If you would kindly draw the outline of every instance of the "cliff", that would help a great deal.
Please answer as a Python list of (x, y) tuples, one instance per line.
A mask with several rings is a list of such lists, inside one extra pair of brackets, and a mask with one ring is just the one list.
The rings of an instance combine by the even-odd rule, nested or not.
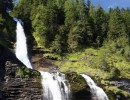
[(42, 87), (40, 83), (40, 73), (38, 71), (29, 69), (23, 66), (23, 65), (15, 56), (11, 51), (2, 47), (0, 49), (0, 100), (41, 100), (42, 96)]
[(22, 77), (19, 73), (20, 67), (16, 64), (12, 64), (11, 62), (7, 61), (5, 67), (5, 75), (4, 80), (0, 82), (1, 86), (0, 84), (0, 99), (3, 100), (41, 100), (42, 96), (42, 90), (41, 90), (42, 88), (39, 80), (40, 78), (40, 73), (36, 71), (31, 70), (30, 73), (30, 75), (27, 74), (23, 76)]
[[(42, 93), (43, 95), (44, 91), (42, 91), (41, 80), (41, 76), (39, 72), (38, 71), (26, 68), (15, 56), (10, 50), (3, 48), (1, 48), (0, 55), (1, 56), (0, 59), (0, 100), (44, 100), (42, 97)], [(81, 76), (74, 72), (69, 72), (65, 73), (68, 80), (71, 86), (72, 92), (72, 100), (91, 100), (91, 97), (90, 90), (84, 79)]]

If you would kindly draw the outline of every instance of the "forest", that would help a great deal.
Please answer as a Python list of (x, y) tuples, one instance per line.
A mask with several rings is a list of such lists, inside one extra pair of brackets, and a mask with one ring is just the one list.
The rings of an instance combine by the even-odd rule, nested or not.
[(30, 25), (31, 29), (30, 31), (34, 37), (39, 47), (50, 50), (50, 52), (54, 52), (60, 54), (68, 52), (73, 52), (82, 50), (86, 48), (92, 47), (95, 48), (99, 48), (108, 43), (110, 47), (112, 47), (110, 50), (113, 52), (117, 52), (113, 50), (123, 51), (121, 52), (127, 54), (128, 54), (129, 49), (125, 49), (129, 47), (129, 37), (130, 33), (129, 29), (130, 25), (130, 9), (120, 9), (117, 7), (114, 9), (109, 9), (109, 11), (105, 11), (100, 5), (95, 6), (91, 4), (92, 3), (88, 0), (87, 4), (86, 2), (85, 4), (84, 0), (36, 0), (38, 1), (30, 0), (20, 0), (20, 1), (17, 6), (13, 9), (13, 11), (11, 15), (20, 18), (24, 20), (27, 25)]
[[(70, 52), (74, 52), (82, 50), (86, 48), (92, 47), (97, 49), (103, 46), (111, 47), (113, 48), (109, 48), (111, 52), (116, 52), (116, 50), (127, 55), (129, 52), (129, 38), (130, 30), (129, 32), (130, 22), (130, 10), (129, 8), (125, 9), (120, 9), (117, 7), (114, 9), (110, 8), (109, 11), (105, 11), (101, 6), (97, 4), (96, 6), (92, 5), (90, 0), (86, 3), (82, 0), (36, 0), (38, 1), (32, 0), (20, 0), (16, 7), (15, 7), (11, 13), (11, 16), (21, 18), (25, 23), (26, 31), (28, 31), (27, 35), (28, 34), (32, 34), (37, 43), (37, 45), (41, 48), (45, 50), (49, 50), (50, 52), (54, 52), (60, 54)], [(10, 19), (6, 19), (7, 16), (5, 10), (1, 10), (0, 19), (1, 30), (3, 34), (2, 36), (6, 38), (10, 38), (6, 40), (14, 41), (14, 32), (6, 32), (12, 30), (10, 29), (15, 27), (15, 23), (7, 21)], [(7, 24), (14, 24), (10, 26), (7, 26)], [(6, 27), (5, 24), (6, 22)]]
[[(55, 65), (63, 72), (70, 71), (74, 71), (78, 73), (82, 73), (84, 72), (88, 73), (93, 77), (97, 76), (96, 81), (104, 85), (104, 89), (108, 92), (112, 91), (116, 94), (120, 93), (129, 98), (130, 94), (126, 91), (120, 89), (115, 86), (113, 86), (109, 79), (122, 79), (120, 78), (130, 79), (130, 8), (122, 9), (118, 7), (114, 8), (110, 8), (109, 10), (104, 10), (99, 4), (93, 5), (90, 0), (86, 2), (83, 0), (19, 0), (17, 5), (10, 3), (6, 4), (4, 0), (0, 0), (0, 47), (4, 47), (13, 49), (16, 41), (16, 31), (15, 33), (16, 24), (11, 17), (16, 17), (21, 19), (24, 23), (24, 27), (26, 35), (28, 40), (29, 50), (33, 48), (33, 44), (34, 45), (41, 50), (44, 51), (43, 57), (47, 59), (52, 59), (57, 60), (51, 63)], [(10, 15), (5, 12), (8, 6), (12, 10)]]

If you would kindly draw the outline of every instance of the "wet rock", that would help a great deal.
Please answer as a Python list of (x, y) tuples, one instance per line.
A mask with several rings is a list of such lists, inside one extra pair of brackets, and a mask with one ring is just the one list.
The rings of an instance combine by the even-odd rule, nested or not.
[(129, 92), (130, 94), (130, 80), (128, 79), (120, 79), (116, 80), (113, 80), (113, 81), (117, 87), (123, 90), (125, 90)]
[(4, 81), (1, 81), (0, 84), (1, 82), (0, 89), (0, 100), (42, 100), (42, 87), (40, 81), (40, 73), (35, 71), (34, 69), (34, 71), (30, 69), (29, 69), (31, 74), (33, 75), (30, 77), (16, 77), (20, 68), (17, 64), (13, 64), (9, 61), (7, 61), (5, 67), (5, 71), (6, 69), (5, 74)]
[(71, 99), (76, 100), (91, 100), (92, 99), (91, 96), (90, 89), (88, 85), (86, 83), (85, 79), (80, 75), (79, 75), (75, 72), (69, 72), (65, 73), (66, 75), (66, 77), (70, 84), (72, 91), (73, 98)]

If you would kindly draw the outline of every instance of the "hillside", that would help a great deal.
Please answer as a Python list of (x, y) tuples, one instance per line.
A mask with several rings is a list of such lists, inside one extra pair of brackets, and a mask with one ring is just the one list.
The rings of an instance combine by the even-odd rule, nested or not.
[[(93, 6), (90, 0), (86, 3), (82, 0), (20, 0), (16, 6), (14, 7), (13, 3), (10, 3), (5, 0), (0, 0), (0, 56), (2, 56), (3, 48), (5, 48), (14, 51), (16, 40), (16, 22), (14, 22), (12, 17), (16, 17), (21, 19), (24, 23), (24, 28), (27, 39), (28, 50), (30, 59), (32, 59), (32, 63), (35, 67), (35, 69), (41, 69), (45, 71), (49, 71), (53, 72), (58, 71), (65, 73), (69, 73), (73, 72), (79, 74), (84, 73), (90, 76), (95, 80), (97, 84), (105, 90), (111, 100), (115, 100), (119, 96), (120, 96), (119, 100), (129, 100), (130, 96), (130, 29), (130, 9), (120, 9), (117, 7), (114, 9), (110, 8), (109, 11), (105, 11), (101, 6)], [(8, 7), (12, 10), (9, 16), (6, 12), (6, 8)]]

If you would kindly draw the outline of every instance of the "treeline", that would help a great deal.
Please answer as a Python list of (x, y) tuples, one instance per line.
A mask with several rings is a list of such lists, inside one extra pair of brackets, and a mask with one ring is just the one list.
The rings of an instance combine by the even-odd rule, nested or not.
[(117, 7), (114, 9), (111, 8), (109, 11), (105, 11), (103, 8), (98, 5), (96, 6), (92, 5), (91, 1), (89, 0), (85, 4), (84, 0), (20, 0), (16, 7), (13, 9), (12, 16), (15, 16), (22, 19), (27, 23), (31, 23), (32, 27), (31, 31), (39, 47), (43, 48), (44, 49), (48, 49), (52, 52), (55, 52), (60, 54), (64, 52), (70, 52), (82, 50), (85, 48), (89, 47), (93, 47), (97, 48), (102, 46), (105, 45), (109, 45), (109, 48), (111, 48), (112, 52), (116, 52), (115, 49), (124, 50), (127, 45), (128, 48), (130, 37), (130, 9), (120, 9)]

